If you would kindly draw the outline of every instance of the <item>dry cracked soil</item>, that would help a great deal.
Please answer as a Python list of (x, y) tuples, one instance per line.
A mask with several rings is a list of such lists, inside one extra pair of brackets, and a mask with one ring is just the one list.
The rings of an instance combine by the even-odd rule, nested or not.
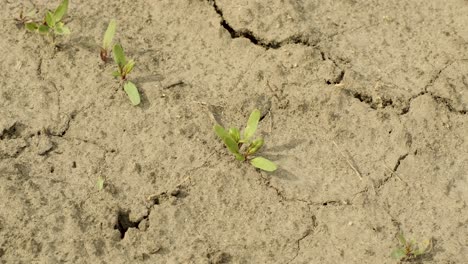
[[(72, 1), (65, 21), (73, 33), (52, 43), (48, 38), (26, 31), (13, 20), (21, 11), (36, 8), (40, 14), (58, 5), (58, 1), (32, 0), (28, 1), (2, 0), (0, 51), (2, 55), (0, 75), (0, 263), (398, 263), (389, 254), (399, 245), (395, 235), (402, 233), (419, 241), (432, 238), (433, 248), (416, 263), (468, 263), (468, 1), (464, 0), (263, 0), (204, 0)], [(264, 173), (234, 159), (212, 131), (216, 121), (226, 126), (243, 126), (254, 107), (263, 111), (258, 132), (267, 142), (261, 154), (277, 163), (280, 169), (273, 173)], [(112, 17), (118, 21), (116, 39), (137, 63), (131, 77), (142, 94), (142, 104), (134, 108), (111, 74), (115, 65), (102, 63), (98, 56), (104, 30)], [(95, 186), (100, 177), (106, 180), (102, 191)]]

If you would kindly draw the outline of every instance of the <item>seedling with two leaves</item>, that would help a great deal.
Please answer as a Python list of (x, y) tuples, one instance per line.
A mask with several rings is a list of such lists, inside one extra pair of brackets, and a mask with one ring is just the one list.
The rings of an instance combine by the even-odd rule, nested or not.
[(53, 12), (48, 10), (42, 23), (34, 22), (33, 23), (32, 19), (26, 16), (20, 18), (24, 20), (26, 29), (31, 31), (36, 32), (54, 37), (57, 35), (65, 35), (70, 34), (70, 30), (62, 21), (62, 19), (66, 14), (68, 10), (69, 0), (63, 0), (61, 4)]
[(400, 246), (391, 252), (391, 257), (400, 261), (408, 261), (416, 259), (432, 250), (432, 239), (427, 240), (422, 243), (418, 244), (413, 240), (407, 240), (401, 232), (397, 237), (400, 244)]
[(124, 89), (133, 105), (137, 105), (140, 104), (140, 95), (137, 88), (134, 83), (127, 80), (128, 75), (133, 69), (135, 65), (134, 59), (128, 61), (124, 53), (122, 46), (119, 44), (115, 44), (113, 48), (113, 52), (114, 60), (118, 66), (118, 70), (114, 71), (113, 74), (114, 77), (119, 77), (121, 81), (124, 85)]
[(247, 125), (242, 136), (238, 128), (230, 128), (227, 132), (223, 127), (218, 124), (214, 126), (214, 130), (218, 137), (222, 140), (229, 151), (234, 154), (237, 160), (242, 161), (249, 161), (254, 167), (271, 172), (276, 170), (277, 168), (276, 164), (265, 158), (257, 156), (258, 157), (251, 157), (256, 154), (264, 144), (264, 140), (261, 138), (255, 140), (251, 140), (257, 129), (261, 114), (257, 108), (251, 114), (248, 120)]

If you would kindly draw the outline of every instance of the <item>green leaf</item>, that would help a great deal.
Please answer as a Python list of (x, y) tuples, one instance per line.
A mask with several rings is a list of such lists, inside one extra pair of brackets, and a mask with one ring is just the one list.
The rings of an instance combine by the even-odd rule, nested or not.
[(247, 125), (244, 131), (244, 136), (243, 140), (247, 141), (253, 136), (257, 129), (258, 123), (259, 122), (261, 113), (260, 112), (258, 109), (255, 109), (251, 114), (248, 120)]
[(56, 20), (52, 12), (48, 11), (46, 14), (46, 16), (45, 20), (47, 24), (50, 28), (54, 28), (56, 23)]
[(390, 256), (395, 259), (400, 260), (404, 258), (406, 256), (405, 251), (403, 248), (399, 248), (394, 250), (393, 250)]
[(63, 24), (63, 22), (58, 22), (60, 23), (57, 23), (55, 28), (54, 30), (55, 34), (60, 35), (66, 35), (70, 34), (70, 31), (68, 27)]
[(229, 135), (235, 140), (233, 141), (239, 142), (240, 138), (240, 132), (238, 128), (230, 128), (229, 131)]
[(109, 22), (109, 24), (106, 31), (104, 35), (103, 44), (102, 48), (106, 50), (106, 51), (110, 49), (112, 41), (116, 31), (116, 21), (117, 20), (113, 19)]
[(49, 33), (50, 29), (47, 25), (39, 25), (38, 29), (39, 33), (44, 34), (45, 34)]
[(119, 71), (113, 71), (112, 74), (114, 77), (120, 77), (121, 75)]
[(115, 44), (113, 48), (113, 53), (115, 62), (116, 62), (120, 69), (121, 69), (127, 64), (124, 52), (122, 46), (119, 44)]
[(39, 27), (36, 23), (32, 22), (31, 23), (27, 23), (25, 24), (25, 28), (30, 31), (36, 31)]
[(221, 138), (228, 149), (228, 150), (236, 156), (236, 160), (237, 159), (242, 161), (246, 159), (239, 153), (239, 148), (237, 142), (228, 134), (224, 128), (219, 125), (215, 125), (214, 128), (215, 133)]
[(131, 60), (127, 62), (123, 68), (122, 71), (123, 72), (125, 76), (129, 74), (133, 69), (135, 65), (135, 64), (134, 60)]
[(247, 153), (248, 155), (252, 155), (256, 153), (263, 145), (264, 144), (264, 140), (261, 138), (252, 142), (248, 148)]
[(62, 31), (62, 35), (68, 35), (72, 32), (70, 30), (67, 26), (63, 26), (61, 27)]
[(229, 135), (223, 127), (217, 124), (217, 125), (214, 126), (214, 130), (218, 137), (222, 140), (224, 140), (225, 137), (229, 136)]
[(245, 161), (245, 157), (239, 153), (234, 153), (235, 156), (238, 161)]
[(61, 20), (66, 13), (67, 13), (69, 2), (68, 0), (63, 0), (61, 4), (57, 7), (54, 13), (55, 20), (56, 22), (61, 21)]
[(139, 104), (140, 104), (140, 95), (136, 86), (131, 82), (129, 81), (124, 84), (124, 89), (132, 103), (135, 106)]
[(261, 169), (265, 171), (272, 172), (276, 170), (277, 168), (276, 164), (269, 160), (265, 158), (261, 157), (257, 157), (251, 160), (250, 159), (251, 164), (255, 167)]

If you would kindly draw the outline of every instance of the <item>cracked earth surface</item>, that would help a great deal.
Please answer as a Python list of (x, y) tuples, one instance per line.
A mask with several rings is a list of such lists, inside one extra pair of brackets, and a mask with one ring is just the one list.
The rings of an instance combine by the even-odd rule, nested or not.
[[(60, 40), (60, 48), (54, 48), (45, 38), (16, 29), (13, 18), (23, 9), (37, 8), (42, 11), (55, 6), (49, 1), (5, 1), (0, 13), (3, 31), (0, 46), (3, 56), (0, 76), (0, 262), (8, 263), (396, 263), (388, 255), (398, 244), (394, 236), (400, 232), (419, 240), (433, 238), (435, 248), (421, 261), (425, 263), (465, 263), (468, 258), (468, 54), (468, 2), (461, 0), (437, 1), (354, 1), (205, 0), (171, 1), (71, 1), (67, 21), (72, 31), (71, 36)], [(265, 173), (234, 161), (211, 131), (214, 122), (241, 127), (255, 106), (263, 112), (259, 131), (267, 142), (262, 154), (280, 165), (276, 173)], [(114, 16), (118, 22), (117, 39), (137, 64), (131, 76), (143, 94), (142, 107), (133, 107), (110, 74), (113, 66), (100, 63), (98, 47), (107, 23)], [(95, 184), (100, 176), (107, 180), (104, 190), (98, 191)]]

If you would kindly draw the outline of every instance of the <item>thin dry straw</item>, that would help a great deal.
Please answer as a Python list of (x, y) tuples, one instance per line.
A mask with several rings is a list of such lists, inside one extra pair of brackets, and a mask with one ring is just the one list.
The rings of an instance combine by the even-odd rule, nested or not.
[(363, 179), (361, 174), (358, 169), (354, 166), (348, 157), (346, 157), (341, 149), (334, 140), (332, 142), (336, 147), (339, 151), (340, 155), (345, 159), (349, 166), (353, 169), (356, 174), (360, 179), (361, 180)]

